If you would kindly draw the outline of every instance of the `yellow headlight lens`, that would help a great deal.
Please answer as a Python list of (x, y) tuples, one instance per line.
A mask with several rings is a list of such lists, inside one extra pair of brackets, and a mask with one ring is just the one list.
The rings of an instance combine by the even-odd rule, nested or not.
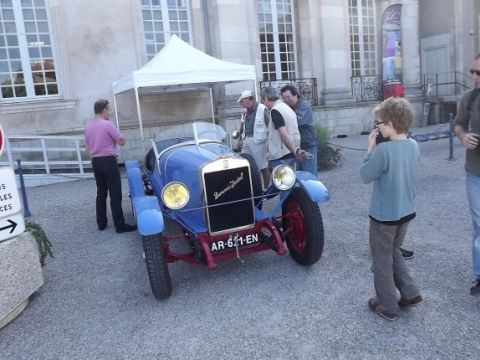
[(170, 182), (163, 188), (162, 193), (162, 200), (165, 205), (169, 208), (175, 210), (183, 208), (188, 202), (189, 198), (189, 192), (186, 186), (179, 182)]
[(291, 188), (295, 184), (296, 178), (295, 173), (293, 169), (286, 165), (279, 165), (273, 169), (272, 174), (272, 179), (274, 186), (278, 189), (283, 191)]

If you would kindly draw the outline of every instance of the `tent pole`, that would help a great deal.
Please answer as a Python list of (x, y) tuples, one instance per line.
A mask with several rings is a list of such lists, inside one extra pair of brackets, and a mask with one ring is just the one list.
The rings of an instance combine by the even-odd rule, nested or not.
[(113, 97), (114, 109), (115, 117), (117, 126), (118, 127), (116, 128), (120, 130), (118, 114), (118, 110), (116, 98), (116, 94), (115, 93)]
[(258, 102), (259, 101), (258, 86), (257, 82), (258, 81), (254, 80), (253, 79), (255, 92), (256, 102)]
[(135, 92), (137, 111), (138, 118), (139, 124), (140, 136), (142, 143), (142, 147), (143, 145), (144, 137), (143, 128), (142, 115), (140, 105), (138, 89), (139, 88), (135, 87)]
[(212, 87), (211, 84), (209, 89), (210, 91), (210, 103), (211, 107), (212, 121), (214, 125), (215, 123), (214, 112), (213, 95)]

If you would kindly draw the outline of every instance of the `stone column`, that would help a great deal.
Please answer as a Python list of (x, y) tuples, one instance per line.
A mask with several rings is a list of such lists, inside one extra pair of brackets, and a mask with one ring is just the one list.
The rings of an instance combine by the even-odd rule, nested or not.
[[(317, 95), (320, 95), (321, 91), (324, 87), (325, 82), (324, 73), (324, 60), (322, 56), (322, 30), (321, 5), (319, 1), (315, 0), (307, 0), (305, 1), (299, 1), (297, 10), (296, 25), (297, 35), (298, 73), (300, 78), (315, 78), (317, 81)], [(319, 102), (323, 101), (320, 97)]]
[(475, 25), (477, 19), (474, 18), (479, 15), (475, 10), (475, 5), (473, 0), (454, 0), (454, 16), (455, 58), (455, 69), (460, 72), (467, 73), (476, 54), (478, 48), (475, 42), (475, 31), (476, 33)]
[(319, 4), (320, 15), (317, 21), (321, 21), (321, 52), (314, 58), (321, 59), (319, 63), (323, 63), (323, 76), (319, 77), (319, 87), (321, 88), (322, 100), (326, 105), (352, 102), (351, 89), (350, 43), (348, 26), (349, 22), (348, 2), (335, 0), (318, 0), (314, 2)]
[[(242, 64), (256, 65), (257, 73), (257, 79), (261, 79), (261, 64), (257, 17), (257, 8), (255, 0), (234, 1), (232, 0), (217, 0), (215, 1), (208, 1), (210, 21), (209, 20), (211, 34), (212, 48), (212, 55), (224, 60)], [(226, 95), (236, 95), (246, 88), (253, 88), (253, 82), (242, 83), (244, 82), (225, 86)]]

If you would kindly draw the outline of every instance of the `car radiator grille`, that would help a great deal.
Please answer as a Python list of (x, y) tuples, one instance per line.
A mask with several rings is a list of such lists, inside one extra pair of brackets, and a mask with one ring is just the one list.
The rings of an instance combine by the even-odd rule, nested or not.
[[(252, 191), (250, 177), (250, 168), (248, 166), (220, 171), (205, 173), (204, 178), (205, 190), (207, 205), (207, 212), (209, 223), (210, 233), (215, 233), (249, 226), (253, 224), (255, 220), (254, 213), (254, 208), (252, 200)], [(219, 204), (218, 206), (211, 206)]]

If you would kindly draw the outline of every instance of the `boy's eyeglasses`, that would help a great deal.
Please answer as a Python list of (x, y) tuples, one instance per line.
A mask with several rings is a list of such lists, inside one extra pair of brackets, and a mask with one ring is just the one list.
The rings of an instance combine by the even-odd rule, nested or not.
[(476, 74), (478, 76), (480, 76), (480, 70), (477, 70), (471, 69), (470, 72), (471, 75)]
[(379, 125), (384, 124), (384, 121), (377, 121), (379, 122), (374, 122), (375, 127), (376, 129)]

